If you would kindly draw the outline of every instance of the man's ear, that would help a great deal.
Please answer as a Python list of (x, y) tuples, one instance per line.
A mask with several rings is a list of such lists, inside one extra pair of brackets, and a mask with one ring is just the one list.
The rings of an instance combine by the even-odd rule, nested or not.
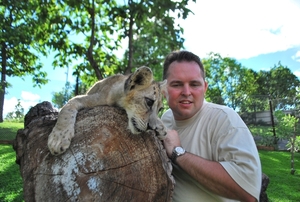
[(125, 82), (124, 91), (127, 92), (134, 89), (137, 90), (139, 90), (147, 87), (152, 84), (153, 78), (153, 74), (150, 68), (145, 66), (144, 66), (137, 68), (135, 72), (131, 74)]

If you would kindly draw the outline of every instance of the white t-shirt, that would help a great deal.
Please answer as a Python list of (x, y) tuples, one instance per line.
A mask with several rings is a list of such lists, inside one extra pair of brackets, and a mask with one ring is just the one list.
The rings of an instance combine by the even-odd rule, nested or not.
[[(245, 190), (259, 200), (261, 185), (261, 165), (257, 149), (253, 137), (245, 124), (240, 117), (235, 111), (228, 107), (211, 103), (204, 102), (202, 108), (194, 116), (187, 120), (179, 121), (175, 121), (171, 110), (169, 109), (163, 114), (162, 119), (167, 128), (176, 130), (180, 138), (182, 147), (188, 152), (195, 154), (209, 160), (218, 161), (235, 181)], [(234, 201), (211, 193), (179, 167), (173, 164), (173, 175), (176, 182), (173, 197), (173, 202), (212, 201)]]

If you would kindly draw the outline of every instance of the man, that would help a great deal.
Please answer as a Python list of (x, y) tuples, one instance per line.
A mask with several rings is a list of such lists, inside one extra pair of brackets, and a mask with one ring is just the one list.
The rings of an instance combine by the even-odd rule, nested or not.
[(167, 154), (173, 163), (173, 175), (176, 181), (173, 199), (174, 202), (211, 201), (258, 201), (259, 199), (261, 184), (261, 165), (257, 149), (252, 136), (249, 130), (237, 113), (228, 107), (206, 102), (204, 98), (208, 85), (205, 79), (205, 72), (199, 57), (192, 53), (187, 51), (175, 51), (168, 55), (164, 63), (164, 72), (163, 76), (167, 81), (167, 91), (165, 94), (170, 109), (165, 112), (162, 119), (168, 130), (167, 138), (163, 141)]

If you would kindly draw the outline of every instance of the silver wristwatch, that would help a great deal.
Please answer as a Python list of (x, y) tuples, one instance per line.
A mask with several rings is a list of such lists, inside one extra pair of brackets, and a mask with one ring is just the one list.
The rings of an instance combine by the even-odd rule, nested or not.
[(178, 157), (182, 155), (185, 154), (186, 150), (179, 146), (178, 146), (174, 148), (172, 152), (171, 159), (172, 162), (175, 163), (176, 163), (177, 156)]

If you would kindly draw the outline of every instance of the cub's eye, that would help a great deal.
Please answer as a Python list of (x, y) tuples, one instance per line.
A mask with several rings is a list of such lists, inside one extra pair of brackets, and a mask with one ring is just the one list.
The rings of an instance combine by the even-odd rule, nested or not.
[(149, 98), (145, 97), (146, 103), (148, 107), (152, 107), (154, 103), (154, 100), (153, 100)]

